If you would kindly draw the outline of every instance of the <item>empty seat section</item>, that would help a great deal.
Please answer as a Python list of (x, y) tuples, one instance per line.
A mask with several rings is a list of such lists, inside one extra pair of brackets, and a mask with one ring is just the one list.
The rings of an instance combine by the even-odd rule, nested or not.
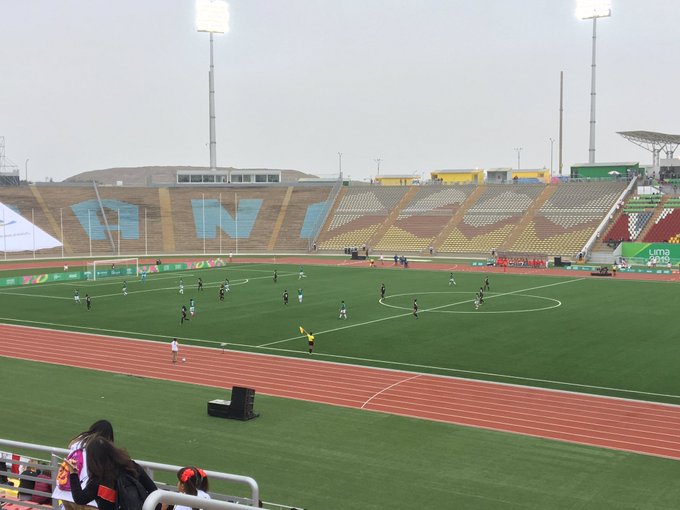
[(386, 219), (390, 212), (399, 202), (407, 191), (408, 187), (360, 187), (348, 189), (342, 198), (327, 228), (318, 244), (318, 249), (338, 250), (348, 246), (361, 246), (367, 243)]
[(484, 191), (473, 205), (468, 209), (460, 223), (455, 226), (440, 247), (439, 252), (456, 252), (483, 253), (499, 247), (507, 238), (536, 199), (546, 187), (542, 184), (501, 184), (497, 185), (488, 185)]
[(375, 245), (374, 249), (380, 251), (423, 251), (429, 247), (469, 195), (475, 189), (475, 185), (463, 185), (454, 187), (428, 186), (421, 187), (408, 205), (403, 208), (395, 222)]
[(625, 188), (627, 183), (609, 182), (587, 183), (560, 183), (555, 192), (536, 213), (535, 217), (518, 237), (511, 247), (511, 251), (531, 251), (554, 255), (572, 255), (581, 250), (605, 217)]

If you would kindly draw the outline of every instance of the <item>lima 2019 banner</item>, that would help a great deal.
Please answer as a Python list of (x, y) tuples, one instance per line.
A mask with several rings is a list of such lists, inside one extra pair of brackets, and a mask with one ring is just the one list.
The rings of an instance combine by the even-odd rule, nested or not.
[(658, 264), (673, 264), (680, 260), (680, 244), (656, 243), (640, 243), (624, 242), (622, 245), (621, 256), (625, 258), (641, 258), (647, 263), (653, 256)]

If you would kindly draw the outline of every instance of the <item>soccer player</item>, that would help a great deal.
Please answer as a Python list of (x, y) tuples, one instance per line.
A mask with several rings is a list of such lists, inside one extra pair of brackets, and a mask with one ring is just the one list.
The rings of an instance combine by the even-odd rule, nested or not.
[(125, 281), (123, 281), (122, 291), (124, 296), (126, 296), (128, 295), (128, 291), (127, 282)]
[(449, 286), (456, 285), (455, 277), (453, 272), (450, 272), (450, 276), (448, 284)]
[(341, 318), (346, 319), (347, 319), (347, 311), (346, 306), (344, 300), (341, 303), (339, 319)]
[(189, 309), (189, 310), (191, 317), (194, 317), (195, 313), (195, 302), (193, 298), (190, 298)]
[(145, 282), (147, 277), (147, 273), (146, 269), (142, 269), (141, 274), (141, 280), (143, 284)]
[(273, 276), (273, 282), (276, 283), (277, 283), (278, 277), (277, 271), (275, 268)]
[(477, 293), (475, 296), (474, 303), (475, 309), (479, 309), (480, 303), (479, 296)]
[(303, 301), (303, 292), (301, 288), (299, 288), (297, 292), (298, 296), (298, 301), (301, 305)]
[(224, 301), (225, 291), (224, 286), (222, 283), (219, 290), (219, 299), (220, 301)]
[(198, 291), (203, 291), (203, 281), (201, 277), (198, 277)]
[(180, 279), (179, 284), (179, 293), (183, 295), (184, 293), (184, 284), (183, 279)]
[(229, 292), (230, 290), (230, 283), (228, 278), (225, 278), (224, 289), (225, 287), (225, 292)]
[(77, 304), (81, 304), (80, 296), (79, 291), (77, 288), (74, 292), (74, 303)]
[(483, 297), (484, 293), (484, 288), (482, 287), (484, 286), (480, 287), (479, 294), (478, 293), (480, 305), (484, 303)]
[(177, 338), (173, 338), (171, 345), (172, 359), (172, 363), (176, 363), (177, 362), (178, 352), (178, 345)]
[(489, 280), (488, 276), (486, 276), (484, 282), (484, 289), (488, 291), (490, 290)]
[(305, 273), (304, 272), (303, 266), (300, 266), (299, 273), (299, 279), (306, 277)]
[(88, 293), (87, 295), (86, 293), (86, 304), (88, 312), (90, 309), (91, 311), (91, 298)]
[(384, 299), (386, 290), (385, 287), (384, 283), (382, 283), (380, 289), (381, 299)]
[(416, 317), (414, 318), (418, 318), (418, 308), (417, 299), (414, 299), (413, 304), (413, 315)]
[(289, 296), (287, 290), (284, 290), (283, 297), (284, 305), (287, 305), (288, 303)]
[(180, 324), (182, 324), (186, 321), (189, 321), (189, 318), (187, 316), (187, 309), (185, 305), (182, 305), (181, 310), (181, 319)]

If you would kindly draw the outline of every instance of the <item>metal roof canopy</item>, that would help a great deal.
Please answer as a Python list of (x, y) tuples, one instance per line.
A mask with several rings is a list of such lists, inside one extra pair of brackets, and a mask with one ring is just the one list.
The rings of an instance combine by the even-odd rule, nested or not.
[(659, 167), (659, 153), (664, 150), (668, 159), (672, 159), (675, 151), (680, 144), (680, 135), (674, 135), (648, 131), (630, 131), (626, 132), (618, 132), (618, 134), (635, 144), (653, 153), (653, 167)]

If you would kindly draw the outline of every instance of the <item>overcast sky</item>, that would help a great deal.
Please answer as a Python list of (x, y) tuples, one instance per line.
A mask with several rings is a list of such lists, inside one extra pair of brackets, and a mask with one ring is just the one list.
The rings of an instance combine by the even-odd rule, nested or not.
[[(230, 33), (215, 36), (217, 166), (286, 168), (327, 176), (338, 172), (338, 152), (342, 152), (343, 173), (356, 180), (376, 174), (375, 158), (382, 157), (381, 174), (426, 173), (436, 169), (517, 166), (516, 147), (522, 147), (521, 168), (550, 167), (550, 138), (558, 139), (560, 71), (564, 71), (564, 166), (587, 161), (592, 23), (575, 18), (575, 0), (231, 0)], [(174, 165), (209, 166), (208, 95), (209, 35), (196, 31), (193, 0), (0, 0), (0, 135), (6, 139), (6, 153), (24, 173), (27, 157), (30, 180), (61, 179), (83, 171), (118, 166)], [(597, 161), (652, 161), (649, 153), (624, 140), (615, 132), (640, 129), (680, 134), (678, 120), (680, 0), (613, 0), (613, 16), (598, 22)], [(557, 147), (554, 143), (554, 170), (557, 174)]]

